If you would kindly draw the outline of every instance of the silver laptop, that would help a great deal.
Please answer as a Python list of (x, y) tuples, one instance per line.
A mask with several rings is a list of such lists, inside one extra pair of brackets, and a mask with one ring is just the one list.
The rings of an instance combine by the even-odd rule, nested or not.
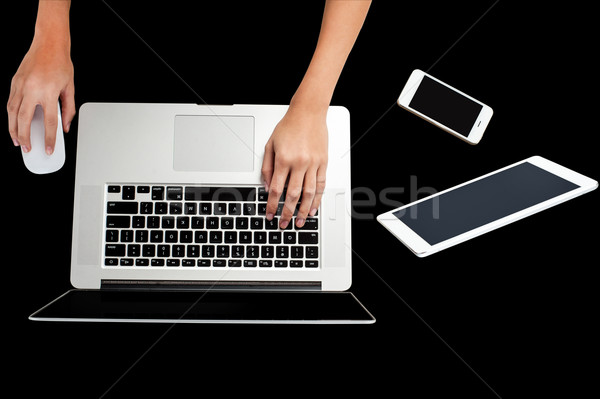
[(268, 105), (207, 106), (187, 104), (87, 103), (80, 107), (78, 132), (71, 265), (71, 282), (74, 288), (33, 314), (31, 320), (134, 321), (194, 322), (373, 323), (375, 319), (348, 290), (352, 281), (351, 220), (350, 207), (350, 116), (345, 107), (333, 106), (328, 110), (329, 150), (326, 187), (318, 213), (299, 230), (292, 221), (284, 231), (278, 227), (278, 215), (270, 222), (265, 217), (267, 195), (261, 184), (261, 169), (265, 144), (288, 106)]

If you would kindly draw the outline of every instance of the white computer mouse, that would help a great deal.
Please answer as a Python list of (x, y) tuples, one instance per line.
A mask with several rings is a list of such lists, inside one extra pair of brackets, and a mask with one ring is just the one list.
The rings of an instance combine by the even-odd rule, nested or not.
[(56, 172), (64, 165), (65, 159), (65, 148), (60, 105), (59, 103), (58, 108), (58, 124), (54, 151), (51, 155), (47, 155), (45, 147), (45, 138), (44, 115), (42, 107), (37, 104), (31, 124), (30, 136), (31, 150), (27, 153), (22, 150), (22, 154), (25, 165), (30, 172), (37, 174), (46, 174)]

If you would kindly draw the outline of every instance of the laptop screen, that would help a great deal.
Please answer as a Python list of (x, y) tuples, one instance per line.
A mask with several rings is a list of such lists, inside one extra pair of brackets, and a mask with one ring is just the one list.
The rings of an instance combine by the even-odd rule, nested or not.
[(243, 291), (149, 291), (72, 290), (30, 316), (30, 320), (69, 321), (135, 322), (200, 323), (250, 323), (273, 324), (351, 324), (374, 323), (374, 319), (350, 292), (265, 292)]

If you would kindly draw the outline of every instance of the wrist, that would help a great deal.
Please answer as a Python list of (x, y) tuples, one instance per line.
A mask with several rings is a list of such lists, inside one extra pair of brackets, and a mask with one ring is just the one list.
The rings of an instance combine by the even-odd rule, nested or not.
[(71, 41), (70, 36), (69, 18), (70, 0), (56, 0), (54, 1), (40, 1), (36, 20), (34, 37), (31, 45), (50, 49), (53, 51), (61, 51), (69, 53)]
[(316, 94), (315, 92), (307, 91), (303, 91), (300, 87), (290, 101), (290, 106), (288, 112), (297, 113), (308, 116), (321, 117), (326, 117), (330, 101), (330, 97)]
[(70, 57), (70, 38), (58, 37), (53, 35), (49, 35), (39, 34), (36, 32), (31, 45), (31, 49), (51, 53), (55, 55), (62, 55)]

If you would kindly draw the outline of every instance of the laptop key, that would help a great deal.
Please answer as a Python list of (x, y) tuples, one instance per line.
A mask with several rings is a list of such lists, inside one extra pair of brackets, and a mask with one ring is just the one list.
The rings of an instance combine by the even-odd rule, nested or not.
[(237, 230), (241, 230), (248, 229), (249, 225), (248, 218), (246, 217), (236, 217), (236, 221), (235, 227)]
[(244, 246), (240, 245), (233, 245), (231, 249), (231, 257), (234, 258), (243, 258), (244, 256)]
[(198, 245), (188, 245), (187, 248), (187, 257), (190, 258), (198, 258), (200, 255), (200, 246)]
[(204, 227), (204, 217), (193, 216), (191, 220), (191, 228), (194, 229), (203, 229)]
[(146, 257), (150, 258), (155, 256), (156, 249), (155, 245), (151, 244), (144, 244), (142, 247), (142, 254), (145, 258)]
[(267, 235), (267, 233), (265, 232), (259, 231), (261, 232), (255, 232), (254, 235), (254, 243), (257, 244), (262, 244), (266, 243)]
[(285, 244), (295, 244), (296, 242), (296, 233), (294, 232), (290, 232), (286, 231), (283, 235), (283, 240)]
[(258, 205), (258, 209), (257, 214), (262, 216), (266, 215), (266, 210), (267, 204), (265, 203), (259, 203)]
[(258, 258), (259, 254), (259, 246), (253, 245), (251, 245), (246, 247), (246, 257), (249, 258)]
[(105, 258), (105, 266), (117, 266), (119, 261), (118, 258)]
[(317, 244), (318, 242), (318, 233), (314, 232), (314, 233), (303, 232), (299, 232), (298, 235), (298, 243), (301, 244)]
[(290, 247), (281, 245), (276, 247), (276, 257), (279, 258), (288, 258), (289, 256), (289, 248)]
[(194, 242), (197, 243), (206, 243), (208, 239), (208, 235), (207, 231), (196, 231), (194, 235)]
[(121, 237), (120, 241), (123, 242), (133, 242), (134, 234), (133, 230), (121, 230)]
[(211, 215), (212, 213), (212, 204), (210, 203), (200, 203), (199, 206), (199, 214), (202, 215)]
[(240, 215), (241, 213), (241, 204), (239, 203), (229, 203), (228, 208), (228, 214), (231, 215)]
[(145, 224), (146, 218), (143, 216), (133, 216), (132, 218), (132, 222), (133, 226), (132, 227), (137, 229), (141, 229), (145, 228)]
[(264, 258), (273, 258), (274, 254), (274, 247), (269, 245), (267, 245), (261, 247), (261, 257)]
[(106, 242), (118, 242), (119, 233), (118, 230), (106, 230)]
[(105, 247), (105, 256), (108, 257), (120, 257), (125, 256), (126, 248), (125, 244), (106, 244)]
[(296, 230), (317, 230), (318, 228), (318, 218), (317, 218), (310, 217), (305, 220), (305, 224), (301, 227), (295, 227)]
[(210, 233), (210, 237), (209, 239), (211, 243), (222, 243), (222, 233), (224, 232), (218, 231), (211, 231)]
[(202, 248), (202, 257), (205, 258), (213, 258), (215, 255), (215, 246), (213, 245), (203, 245)]
[(151, 202), (141, 202), (140, 205), (140, 214), (145, 214), (143, 215), (152, 214), (153, 208), (153, 203)]
[(138, 258), (137, 260), (136, 258), (135, 265), (138, 266), (149, 266), (149, 259), (142, 258)]
[(239, 234), (239, 242), (242, 243), (251, 243), (252, 241), (252, 233), (248, 231), (240, 231)]
[(265, 219), (265, 229), (268, 230), (277, 230), (278, 228), (278, 219), (279, 218), (275, 217), (271, 220), (270, 221)]
[(156, 259), (151, 259), (151, 266), (164, 266), (165, 264), (165, 260), (163, 259), (158, 259), (154, 258)]
[(263, 218), (253, 217), (250, 222), (250, 228), (254, 230), (259, 230), (263, 228)]
[(136, 230), (135, 237), (136, 235), (135, 241), (138, 242), (148, 242), (148, 237), (149, 231), (147, 230)]
[(164, 200), (164, 187), (160, 186), (153, 186), (151, 190), (151, 196), (152, 200), (157, 200), (161, 201)]
[(179, 186), (168, 186), (167, 189), (167, 199), (170, 200), (181, 201), (183, 198), (183, 187)]
[(233, 244), (237, 243), (237, 232), (235, 231), (227, 231), (225, 232), (224, 233), (224, 242)]
[(185, 203), (184, 206), (184, 213), (188, 215), (193, 215), (197, 214), (196, 208), (197, 210), (197, 204), (195, 203)]
[(260, 202), (267, 202), (268, 198), (268, 192), (263, 188), (259, 188), (258, 191), (257, 200)]
[(138, 202), (107, 202), (107, 214), (138, 214)]
[(178, 232), (174, 230), (167, 230), (169, 231), (165, 231), (165, 242), (172, 243), (177, 243), (178, 241)]
[(160, 243), (163, 242), (163, 231), (161, 230), (152, 230), (150, 234), (150, 242), (156, 243)]
[(227, 213), (227, 205), (224, 203), (215, 203), (214, 206), (214, 214), (217, 215), (226, 215)]
[(171, 202), (169, 206), (169, 213), (172, 214), (182, 214), (183, 212), (183, 207), (182, 203), (178, 202)]
[(173, 245), (172, 248), (172, 256), (174, 257), (181, 258), (185, 256), (185, 249), (186, 249), (185, 245)]
[(230, 253), (230, 249), (228, 245), (218, 245), (217, 248), (217, 257), (220, 258), (228, 258)]
[(292, 246), (291, 249), (291, 258), (302, 258), (304, 255), (304, 251), (303, 247), (299, 246)]
[(122, 195), (122, 199), (125, 200), (134, 200), (135, 198), (135, 186), (123, 186)]
[(219, 226), (219, 218), (217, 217), (208, 217), (206, 220), (206, 228), (209, 229), (217, 229)]
[(166, 214), (168, 209), (168, 203), (164, 202), (156, 202), (155, 205), (154, 213), (157, 214)]
[(189, 227), (189, 217), (187, 216), (179, 216), (181, 217), (177, 217), (176, 222), (177, 228), (180, 229), (188, 229)]
[(233, 229), (234, 225), (234, 218), (230, 217), (222, 217), (221, 220), (221, 229)]
[(166, 258), (170, 256), (170, 246), (168, 245), (158, 245), (157, 248), (157, 256), (162, 258)]
[(193, 232), (189, 230), (184, 230), (180, 232), (179, 237), (179, 242), (182, 243), (191, 243), (193, 240)]
[(269, 243), (272, 244), (280, 244), (281, 242), (281, 233), (279, 232), (269, 232)]
[(148, 216), (147, 219), (147, 228), (149, 228), (154, 229), (159, 227), (160, 225), (160, 217), (158, 216)]
[(130, 257), (136, 257), (140, 256), (140, 252), (141, 246), (138, 244), (128, 244), (127, 247), (127, 256)]
[(163, 216), (161, 220), (162, 220), (161, 224), (163, 229), (171, 229), (175, 227), (175, 218), (170, 216)]
[(306, 258), (317, 258), (318, 256), (318, 247), (316, 246), (307, 246), (306, 249)]
[(244, 203), (243, 208), (243, 214), (251, 216), (256, 214), (256, 210), (255, 205), (254, 203)]

